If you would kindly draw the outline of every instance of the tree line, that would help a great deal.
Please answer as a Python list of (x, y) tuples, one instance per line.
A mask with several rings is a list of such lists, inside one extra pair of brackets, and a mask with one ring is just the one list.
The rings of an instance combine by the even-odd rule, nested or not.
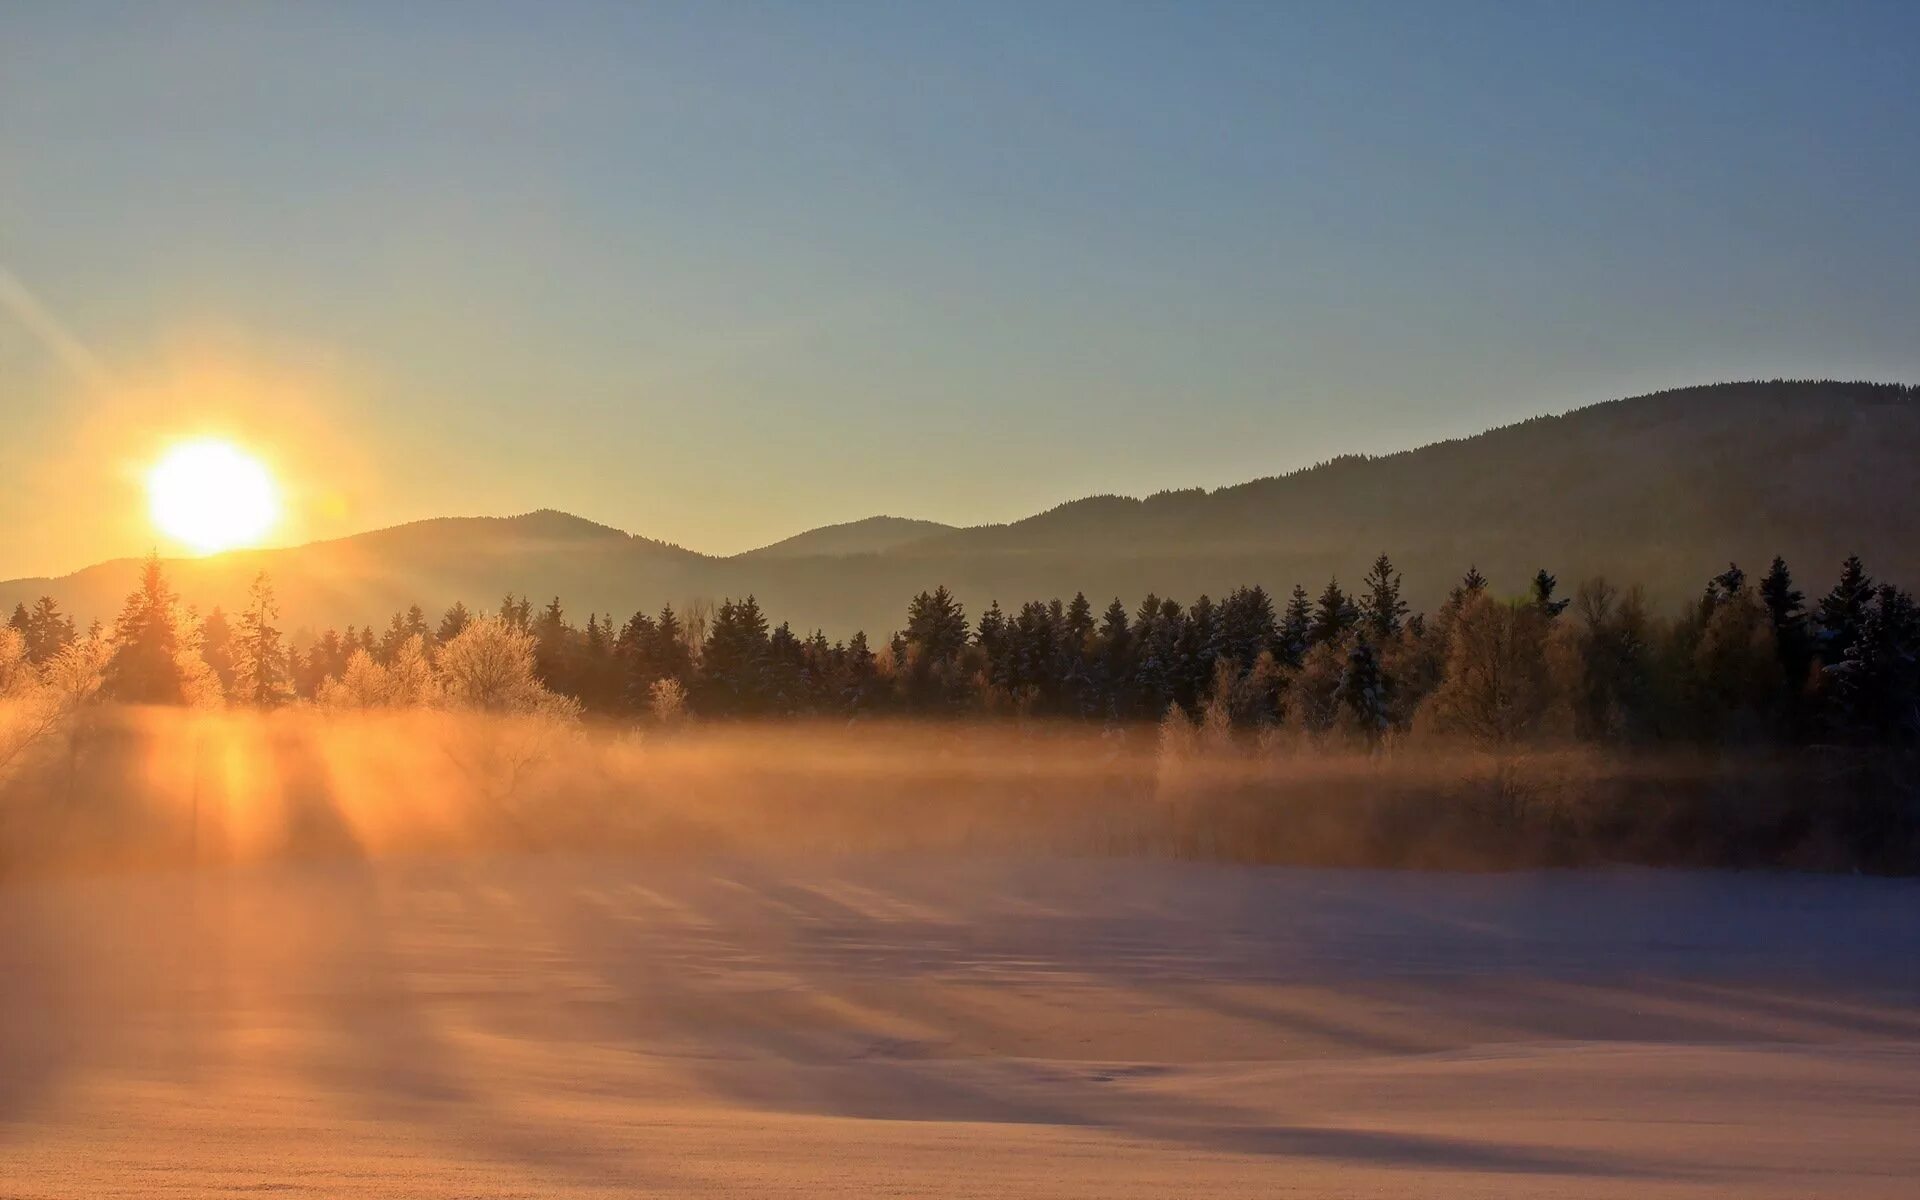
[(885, 714), (1011, 714), (1124, 722), (1168, 718), (1370, 744), (1414, 730), (1456, 735), (1491, 744), (1560, 737), (1603, 742), (1913, 742), (1920, 734), (1920, 616), (1908, 591), (1873, 579), (1858, 558), (1847, 559), (1834, 586), (1810, 604), (1779, 557), (1757, 581), (1734, 564), (1707, 581), (1699, 598), (1671, 617), (1652, 612), (1640, 592), (1593, 578), (1566, 595), (1544, 568), (1518, 594), (1500, 595), (1471, 567), (1433, 614), (1410, 613), (1398, 571), (1383, 553), (1351, 594), (1335, 578), (1314, 595), (1297, 585), (1282, 599), (1255, 585), (1186, 603), (1150, 594), (1130, 609), (1118, 597), (1097, 613), (1085, 595), (989, 606), (974, 619), (944, 586), (911, 598), (902, 628), (876, 647), (861, 632), (841, 641), (775, 624), (753, 596), (615, 618), (592, 612), (580, 626), (557, 597), (541, 608), (510, 594), (488, 613), (456, 603), (434, 620), (417, 604), (376, 627), (333, 628), (296, 647), (281, 628), (270, 578), (261, 574), (238, 614), (184, 609), (153, 557), (110, 628), (80, 632), (49, 597), (14, 611), (0, 653), (26, 671), (90, 645), (104, 695), (127, 703), (387, 707), (434, 703), (645, 718)]

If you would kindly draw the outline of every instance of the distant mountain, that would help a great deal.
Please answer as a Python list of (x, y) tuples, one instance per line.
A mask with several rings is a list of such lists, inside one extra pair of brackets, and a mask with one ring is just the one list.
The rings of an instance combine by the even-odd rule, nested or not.
[(935, 522), (881, 515), (852, 522), (821, 527), (745, 553), (742, 558), (785, 559), (818, 556), (838, 556), (876, 554), (897, 549), (936, 535), (955, 532), (956, 527)]
[[(884, 517), (820, 529), (732, 558), (713, 558), (556, 512), (426, 521), (304, 547), (177, 561), (171, 570), (182, 595), (198, 605), (236, 606), (255, 570), (272, 571), (290, 625), (379, 621), (414, 600), (435, 612), (456, 598), (491, 609), (510, 590), (543, 602), (558, 593), (574, 617), (755, 592), (775, 620), (840, 635), (862, 627), (879, 636), (900, 625), (910, 594), (945, 582), (976, 613), (991, 598), (1006, 605), (1083, 590), (1100, 606), (1117, 594), (1132, 608), (1148, 590), (1184, 600), (1254, 581), (1282, 593), (1300, 581), (1316, 592), (1334, 574), (1351, 585), (1383, 549), (1404, 572), (1411, 602), (1430, 608), (1469, 564), (1477, 564), (1499, 591), (1518, 592), (1542, 565), (1571, 585), (1593, 572), (1644, 585), (1663, 604), (1694, 595), (1731, 558), (1757, 574), (1777, 552), (1786, 556), (1809, 595), (1825, 591), (1845, 554), (1859, 552), (1876, 575), (1920, 586), (1920, 390), (1896, 385), (1796, 381), (1710, 385), (1621, 400), (1382, 457), (1346, 457), (1293, 473), (1219, 489), (1080, 499), (1011, 524), (960, 529)], [(136, 564), (123, 560), (57, 579), (0, 583), (0, 606), (50, 593), (79, 616), (110, 618), (133, 583)]]
[[(474, 517), (432, 519), (297, 547), (168, 560), (168, 577), (183, 599), (204, 611), (216, 605), (234, 612), (244, 601), (250, 582), (261, 569), (271, 573), (286, 625), (367, 623), (417, 602), (436, 614), (455, 599), (492, 609), (506, 592), (523, 593), (542, 603), (556, 594), (568, 598), (701, 588), (699, 565), (712, 561), (690, 551), (548, 509), (508, 518)], [(138, 577), (137, 559), (105, 562), (58, 579), (29, 579), (0, 584), (0, 603), (8, 612), (19, 599), (50, 593), (81, 619), (110, 620)]]

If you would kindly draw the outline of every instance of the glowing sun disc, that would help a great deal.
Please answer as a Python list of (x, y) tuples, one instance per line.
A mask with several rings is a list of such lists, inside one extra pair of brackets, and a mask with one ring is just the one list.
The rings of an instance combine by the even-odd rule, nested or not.
[(202, 553), (212, 553), (254, 543), (269, 530), (279, 515), (279, 498), (271, 474), (260, 461), (230, 443), (217, 440), (201, 440), (181, 444), (168, 451), (150, 471), (147, 482), (150, 515), (155, 525), (164, 533)]

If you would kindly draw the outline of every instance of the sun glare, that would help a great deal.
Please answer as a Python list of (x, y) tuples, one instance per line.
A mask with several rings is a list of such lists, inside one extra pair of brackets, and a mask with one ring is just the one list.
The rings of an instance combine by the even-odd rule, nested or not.
[(249, 545), (267, 533), (279, 515), (278, 493), (268, 469), (257, 459), (229, 442), (207, 439), (180, 444), (167, 452), (150, 472), (147, 482), (151, 518), (160, 531), (201, 553), (207, 554)]

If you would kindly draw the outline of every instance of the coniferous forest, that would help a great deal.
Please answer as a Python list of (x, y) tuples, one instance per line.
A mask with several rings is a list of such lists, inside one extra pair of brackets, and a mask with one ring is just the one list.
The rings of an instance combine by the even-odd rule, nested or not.
[(457, 603), (435, 617), (416, 605), (386, 621), (327, 630), (297, 646), (280, 627), (270, 579), (261, 575), (243, 612), (182, 610), (158, 560), (150, 560), (111, 628), (80, 631), (50, 598), (15, 610), (8, 625), (15, 675), (77, 657), (99, 660), (103, 697), (125, 703), (383, 708), (441, 701), (456, 658), (492, 642), (525, 657), (529, 686), (606, 721), (879, 715), (1016, 717), (1126, 723), (1175, 718), (1370, 748), (1419, 732), (1490, 744), (1565, 741), (1630, 744), (1911, 744), (1920, 731), (1920, 619), (1910, 593), (1849, 557), (1831, 584), (1809, 596), (1781, 558), (1755, 576), (1734, 563), (1704, 582), (1698, 599), (1677, 613), (1654, 612), (1635, 589), (1593, 578), (1568, 589), (1543, 568), (1520, 589), (1502, 590), (1469, 566), (1436, 612), (1409, 612), (1401, 576), (1383, 553), (1362, 580), (1274, 594), (1255, 584), (1212, 598), (1039, 599), (969, 615), (943, 586), (910, 598), (901, 628), (880, 639), (796, 631), (748, 597), (619, 616), (570, 613), (560, 596), (542, 605), (510, 595), (487, 613)]

